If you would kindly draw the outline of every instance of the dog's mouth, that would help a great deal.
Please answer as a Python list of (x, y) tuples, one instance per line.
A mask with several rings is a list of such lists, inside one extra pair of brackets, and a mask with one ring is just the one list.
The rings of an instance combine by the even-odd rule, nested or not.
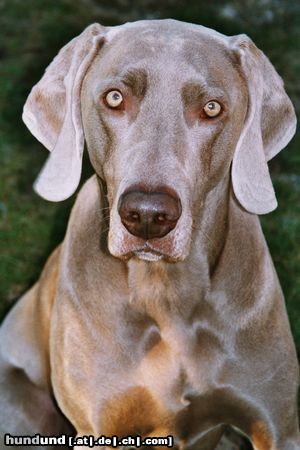
[(184, 260), (187, 254), (180, 249), (177, 249), (174, 244), (174, 237), (172, 236), (167, 238), (143, 241), (130, 236), (126, 232), (122, 236), (121, 241), (119, 246), (115, 244), (113, 239), (109, 240), (109, 247), (110, 253), (114, 256), (126, 261), (132, 258), (136, 258), (142, 261), (149, 262), (163, 261), (173, 263)]
[(134, 256), (144, 261), (153, 262), (155, 262), (163, 259), (164, 257), (164, 255), (160, 253), (149, 250), (151, 249), (146, 249), (144, 250), (139, 250), (134, 252)]
[(174, 233), (165, 237), (161, 238), (148, 239), (146, 240), (131, 235), (125, 231), (122, 234), (122, 243), (119, 249), (118, 256), (122, 259), (128, 260), (132, 258), (137, 258), (144, 261), (153, 262), (163, 260), (170, 262), (175, 262), (178, 260), (178, 256), (174, 254)]
[(132, 258), (137, 258), (143, 261), (152, 262), (170, 258), (170, 256), (166, 254), (158, 248), (153, 247), (150, 241), (146, 241), (142, 244), (127, 248), (127, 249), (117, 256), (123, 259), (128, 260)]

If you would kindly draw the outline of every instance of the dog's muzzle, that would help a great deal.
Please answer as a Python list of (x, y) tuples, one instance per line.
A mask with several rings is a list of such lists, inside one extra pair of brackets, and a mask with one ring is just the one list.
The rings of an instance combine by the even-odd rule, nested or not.
[(120, 198), (118, 206), (118, 211), (123, 225), (131, 235), (147, 240), (164, 237), (172, 230), (174, 229), (181, 215), (182, 209), (180, 200), (175, 193), (153, 191), (149, 192), (141, 190), (127, 190)]

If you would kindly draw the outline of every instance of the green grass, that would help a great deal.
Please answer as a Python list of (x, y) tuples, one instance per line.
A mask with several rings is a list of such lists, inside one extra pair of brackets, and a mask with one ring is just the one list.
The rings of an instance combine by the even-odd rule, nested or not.
[(300, 348), (300, 256), (300, 247), (299, 243), (300, 235), (300, 174), (292, 173), (285, 173), (272, 176), (279, 204), (277, 210), (261, 218), (263, 228), (284, 293), (293, 333), (297, 345), (298, 351)]
[(57, 242), (61, 236), (54, 236), (53, 231), (57, 226), (56, 221), (62, 213), (62, 206), (45, 202), (32, 192), (31, 185), (38, 166), (42, 165), (42, 150), (37, 147), (29, 149), (18, 144), (1, 140), (0, 147), (1, 167), (0, 190), (1, 194), (0, 207), (0, 273), (1, 277), (0, 290), (0, 315), (4, 314), (13, 299), (20, 295), (38, 276), (43, 266), (47, 254)]
[[(52, 250), (60, 243), (64, 236), (68, 217), (76, 197), (76, 193), (68, 200), (58, 203), (47, 202), (34, 193), (32, 185), (47, 156), (47, 151), (38, 143), (22, 146), (17, 142), (0, 139), (0, 154), (1, 166), (0, 189), (0, 276), (1, 280), (0, 287), (0, 318), (4, 315), (15, 299), (31, 285), (39, 276), (45, 262)], [(90, 165), (85, 156), (81, 185), (92, 172)]]

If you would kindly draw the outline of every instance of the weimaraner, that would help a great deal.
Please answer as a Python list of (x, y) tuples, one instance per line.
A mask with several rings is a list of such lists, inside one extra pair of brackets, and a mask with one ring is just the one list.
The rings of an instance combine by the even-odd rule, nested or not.
[[(298, 365), (283, 297), (257, 215), (271, 212), (277, 205), (267, 164), (292, 138), (295, 128), (295, 113), (280, 78), (267, 58), (246, 35), (228, 37), (204, 27), (171, 20), (137, 21), (113, 28), (92, 24), (62, 49), (31, 92), (24, 107), (24, 121), (33, 134), (51, 153), (35, 185), (36, 191), (47, 200), (58, 201), (69, 197), (79, 185), (84, 141), (96, 174), (82, 187), (72, 211), (64, 241), (52, 254), (38, 282), (25, 294), (8, 315), (1, 328), (1, 432), (10, 436), (37, 435), (110, 436), (173, 437), (174, 449), (207, 450), (215, 449), (226, 423), (248, 436), (256, 450), (300, 450), (297, 410)], [(73, 448), (85, 448), (78, 439)]]

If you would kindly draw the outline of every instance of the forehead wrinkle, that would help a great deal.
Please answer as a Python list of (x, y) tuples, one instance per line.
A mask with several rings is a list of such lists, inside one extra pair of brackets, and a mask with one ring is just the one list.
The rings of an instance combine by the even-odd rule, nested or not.
[(201, 79), (197, 80), (192, 80), (185, 82), (183, 86), (181, 91), (183, 100), (185, 105), (190, 104), (196, 103), (203, 99), (204, 96), (210, 95), (217, 98), (222, 98), (226, 97), (224, 90), (217, 86), (209, 84), (205, 81)]
[(198, 103), (208, 90), (207, 87), (207, 83), (202, 80), (196, 81), (196, 80), (184, 82), (184, 85), (182, 86), (181, 93), (184, 105), (192, 104), (194, 103)]
[(133, 92), (133, 93), (139, 97), (144, 97), (147, 87), (147, 72), (143, 69), (129, 69), (117, 74), (117, 73), (109, 77), (100, 79), (100, 80), (95, 86), (94, 91), (94, 95), (97, 95), (105, 90), (114, 86), (118, 88), (123, 84), (129, 87)]
[(147, 75), (146, 71), (142, 68), (134, 68), (136, 67), (131, 68), (129, 67), (122, 74), (121, 72), (120, 78), (122, 82), (123, 83), (127, 86), (131, 88), (134, 93), (139, 97), (143, 97), (145, 95), (147, 87)]

